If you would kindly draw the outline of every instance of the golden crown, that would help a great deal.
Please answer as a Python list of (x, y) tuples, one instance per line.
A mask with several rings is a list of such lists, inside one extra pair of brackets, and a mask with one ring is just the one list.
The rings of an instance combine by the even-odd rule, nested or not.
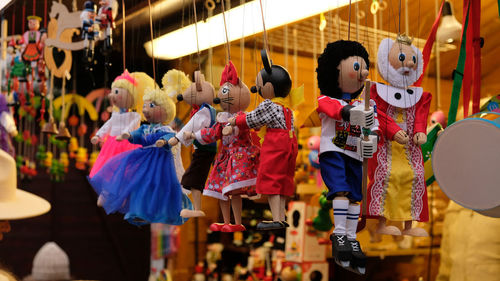
[(409, 38), (406, 34), (402, 33), (404, 34), (398, 34), (397, 39), (396, 37), (396, 42), (403, 44), (405, 44), (411, 46), (412, 44), (413, 39)]

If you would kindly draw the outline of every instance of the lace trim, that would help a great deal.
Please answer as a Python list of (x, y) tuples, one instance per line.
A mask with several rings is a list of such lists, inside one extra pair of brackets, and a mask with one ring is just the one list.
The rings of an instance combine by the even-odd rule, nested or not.
[[(414, 172), (414, 177), (412, 187), (411, 214), (413, 220), (419, 220), (422, 211), (424, 207), (423, 198), (425, 191), (425, 173), (423, 165), (423, 157), (422, 152), (420, 147), (414, 143), (412, 138), (408, 143), (407, 154), (411, 165)], [(415, 119), (416, 105), (407, 109), (407, 116), (408, 132), (410, 136), (413, 136)]]

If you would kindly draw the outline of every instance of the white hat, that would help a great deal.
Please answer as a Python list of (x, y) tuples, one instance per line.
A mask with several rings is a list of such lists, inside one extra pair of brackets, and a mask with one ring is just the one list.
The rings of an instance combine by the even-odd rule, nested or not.
[(70, 280), (70, 270), (69, 259), (66, 253), (54, 242), (46, 242), (40, 249), (35, 256), (33, 262), (32, 273), (30, 280), (42, 281), (43, 280)]
[(16, 164), (14, 158), (1, 149), (0, 151), (0, 220), (14, 220), (28, 218), (44, 214), (50, 210), (51, 206), (45, 199), (25, 191), (17, 189), (17, 183)]

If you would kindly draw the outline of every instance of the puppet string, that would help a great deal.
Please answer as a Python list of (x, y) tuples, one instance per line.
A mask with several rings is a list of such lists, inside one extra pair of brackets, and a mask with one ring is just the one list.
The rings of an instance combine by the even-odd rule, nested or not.
[(156, 80), (156, 71), (155, 62), (154, 51), (154, 47), (153, 38), (154, 40), (153, 33), (152, 15), (152, 11), (151, 0), (148, 0), (149, 16), (150, 34), (152, 44), (151, 45), (152, 62), (153, 72), (153, 78), (155, 82)]
[(267, 33), (265, 25), (264, 15), (263, 10), (262, 0), (259, 0), (261, 9), (261, 15), (263, 27), (264, 45), (265, 50), (268, 51), (268, 42)]
[(125, 32), (126, 24), (126, 17), (125, 4), (124, 0), (122, 0), (122, 54), (123, 68), (123, 72), (125, 72), (126, 68), (126, 36)]
[(197, 48), (198, 70), (201, 70), (201, 57), (199, 47), (198, 33), (197, 24), (196, 4), (196, 2), (197, 1), (193, 0), (194, 18), (195, 26), (196, 40)]
[(348, 40), (350, 40), (351, 20), (351, 9), (352, 3), (351, 5), (351, 0), (349, 0), (349, 6), (348, 21)]
[(225, 15), (225, 9), (224, 0), (221, 1), (222, 8), (222, 12), (224, 24), (225, 33), (226, 43), (227, 59), (228, 63), (231, 59), (230, 52), (230, 46), (228, 36), (226, 20)]

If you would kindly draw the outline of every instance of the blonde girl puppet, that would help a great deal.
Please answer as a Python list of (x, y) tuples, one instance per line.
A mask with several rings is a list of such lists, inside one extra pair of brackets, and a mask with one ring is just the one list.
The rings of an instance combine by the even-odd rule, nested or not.
[(90, 181), (95, 190), (100, 196), (100, 201), (107, 213), (119, 212), (125, 214), (124, 219), (135, 225), (141, 225), (149, 223), (182, 224), (183, 220), (179, 217), (182, 206), (182, 191), (175, 171), (174, 158), (171, 152), (171, 146), (167, 144), (168, 140), (176, 135), (166, 124), (173, 120), (176, 112), (174, 103), (162, 89), (147, 89), (144, 98), (143, 114), (149, 123), (132, 132), (124, 132), (120, 138), (142, 146), (141, 148), (124, 152), (110, 159)]
[(137, 129), (139, 127), (142, 117), (143, 96), (145, 88), (155, 88), (155, 83), (151, 77), (144, 73), (140, 72), (129, 73), (126, 69), (125, 72), (116, 78), (112, 84), (112, 89), (108, 96), (111, 102), (118, 111), (113, 112), (110, 119), (106, 121), (91, 140), (92, 144), (103, 143), (100, 153), (90, 173), (89, 178), (92, 178), (110, 158), (122, 152), (130, 150), (139, 147), (127, 141), (119, 141), (121, 134)]
[[(209, 226), (212, 231), (233, 232), (247, 230), (241, 222), (242, 202), (242, 195), (251, 196), (256, 195), (255, 186), (257, 179), (257, 172), (260, 148), (252, 143), (251, 132), (248, 128), (242, 128), (226, 126), (230, 118), (244, 114), (243, 112), (248, 106), (250, 102), (250, 92), (248, 88), (238, 77), (236, 69), (230, 60), (222, 73), (221, 86), (213, 103), (219, 103), (224, 111), (217, 114), (216, 124), (209, 128), (204, 128), (190, 136), (202, 144), (214, 143), (220, 139), (222, 142), (202, 195), (218, 198), (223, 217), (224, 223), (214, 223)], [(230, 215), (231, 205), (233, 212), (235, 224), (230, 224)]]

